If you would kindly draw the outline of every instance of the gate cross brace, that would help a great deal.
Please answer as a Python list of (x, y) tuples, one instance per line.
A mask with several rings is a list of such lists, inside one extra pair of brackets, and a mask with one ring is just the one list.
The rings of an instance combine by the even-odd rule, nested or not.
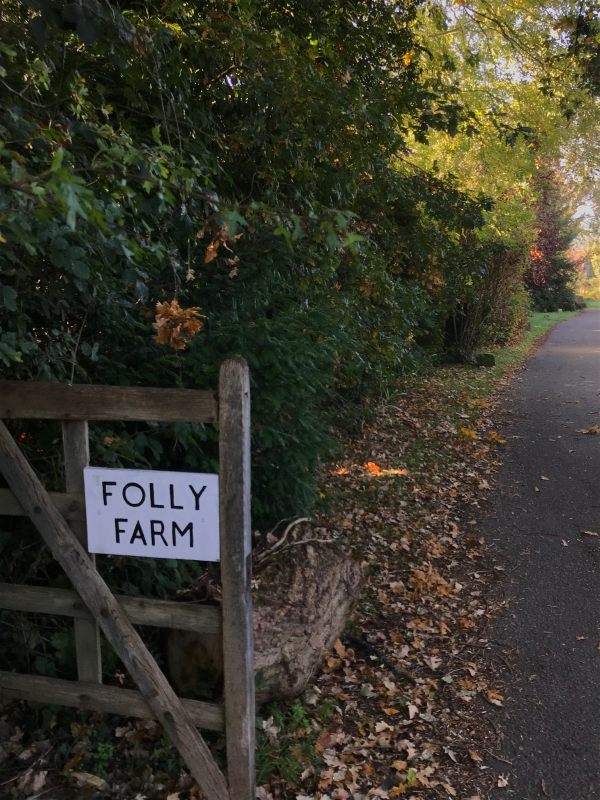
[(182, 704), (120, 605), (92, 563), (90, 558), (50, 499), (45, 489), (3, 422), (0, 421), (0, 469), (13, 492), (100, 627), (117, 654), (121, 659), (155, 717), (163, 726), (201, 788), (210, 800), (231, 800), (225, 779), (203, 739), (189, 718)]

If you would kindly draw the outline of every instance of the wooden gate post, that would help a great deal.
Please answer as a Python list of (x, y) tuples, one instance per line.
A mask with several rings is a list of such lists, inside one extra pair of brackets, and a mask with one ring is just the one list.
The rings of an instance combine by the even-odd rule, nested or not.
[(231, 800), (255, 800), (255, 710), (253, 624), (251, 589), (251, 565), (252, 555), (250, 497), (250, 387), (248, 366), (243, 358), (226, 360), (221, 366), (219, 385), (220, 510), (220, 530), (225, 717), (228, 783)]
[[(65, 474), (65, 488), (68, 493), (84, 493), (83, 469), (89, 464), (89, 437), (87, 421), (71, 420), (62, 422), (62, 428)], [(74, 619), (77, 667), (79, 680), (96, 683), (102, 683), (101, 645), (99, 628), (94, 620)], [(86, 551), (87, 549), (87, 527), (85, 521), (70, 521), (71, 528)], [(95, 565), (95, 556), (90, 553), (90, 558)]]

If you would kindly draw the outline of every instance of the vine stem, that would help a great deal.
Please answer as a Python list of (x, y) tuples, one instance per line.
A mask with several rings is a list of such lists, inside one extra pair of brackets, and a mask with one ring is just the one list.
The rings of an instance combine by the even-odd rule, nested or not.
[(86, 309), (83, 320), (80, 327), (74, 346), (72, 355), (71, 372), (70, 376), (69, 385), (73, 385), (74, 376), (76, 365), (76, 359), (83, 330), (87, 321), (89, 310), (89, 305)]

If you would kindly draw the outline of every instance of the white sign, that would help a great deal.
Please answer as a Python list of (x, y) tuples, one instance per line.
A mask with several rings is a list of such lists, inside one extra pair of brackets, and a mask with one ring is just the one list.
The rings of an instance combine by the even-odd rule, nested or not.
[(219, 561), (219, 499), (218, 474), (208, 474), (87, 467), (84, 472), (88, 543), (89, 552), (106, 554), (208, 561)]

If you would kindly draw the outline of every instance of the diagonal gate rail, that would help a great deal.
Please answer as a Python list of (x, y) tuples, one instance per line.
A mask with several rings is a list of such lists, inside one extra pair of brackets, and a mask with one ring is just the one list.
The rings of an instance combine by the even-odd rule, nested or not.
[[(200, 391), (20, 383), (0, 383), (0, 418), (63, 419), (67, 494), (47, 493), (4, 423), (0, 421), (0, 468), (10, 489), (0, 491), (0, 514), (28, 515), (76, 591), (0, 584), (0, 608), (58, 614), (74, 617), (79, 681), (65, 681), (38, 676), (0, 672), (0, 693), (4, 699), (13, 697), (157, 719), (173, 741), (208, 800), (254, 800), (254, 699), (252, 609), (250, 594), (251, 540), (250, 507), (250, 405), (248, 368), (242, 359), (230, 359), (221, 366), (218, 395)], [(222, 600), (221, 615), (216, 608), (191, 608), (188, 604), (113, 595), (85, 548), (84, 502), (81, 494), (83, 468), (88, 461), (87, 421), (107, 419), (218, 422), (220, 455), (220, 519)], [(224, 713), (219, 705), (179, 699), (135, 629), (133, 623), (182, 628), (207, 633), (221, 632), (224, 657)], [(101, 685), (100, 629), (121, 659), (139, 691)], [(227, 779), (220, 769), (197, 728), (225, 730), (227, 754)]]

